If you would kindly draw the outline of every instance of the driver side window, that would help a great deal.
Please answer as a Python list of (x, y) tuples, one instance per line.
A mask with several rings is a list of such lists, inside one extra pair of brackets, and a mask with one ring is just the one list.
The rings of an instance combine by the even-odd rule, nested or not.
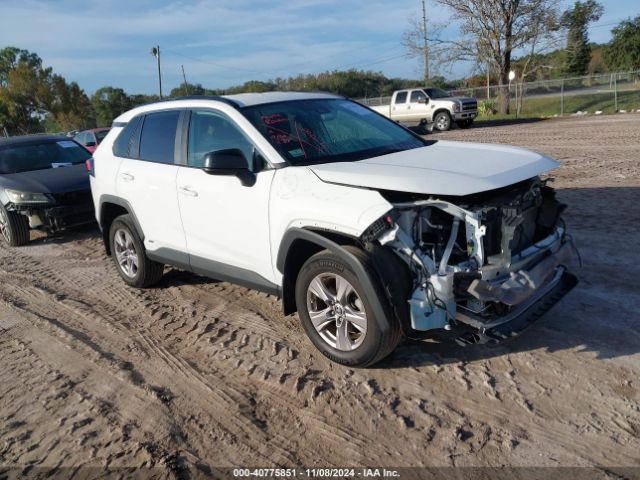
[(426, 96), (424, 92), (418, 90), (414, 90), (411, 94), (410, 102), (413, 103), (427, 103), (426, 100)]
[(228, 149), (237, 148), (243, 151), (250, 168), (253, 154), (253, 145), (233, 122), (221, 113), (208, 110), (194, 110), (191, 114), (188, 139), (188, 157), (187, 162), (188, 166), (199, 168), (203, 167), (204, 157), (207, 153)]

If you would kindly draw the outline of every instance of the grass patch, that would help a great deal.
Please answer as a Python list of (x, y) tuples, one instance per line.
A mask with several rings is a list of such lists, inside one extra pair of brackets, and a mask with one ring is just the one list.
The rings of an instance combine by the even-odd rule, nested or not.
[[(586, 111), (590, 113), (600, 110), (606, 113), (615, 113), (614, 97), (612, 92), (585, 95), (565, 96), (564, 101), (564, 115), (568, 116), (579, 111)], [(525, 98), (522, 104), (522, 110), (518, 118), (543, 118), (561, 114), (560, 96), (533, 98)], [(618, 92), (618, 110), (633, 110), (640, 109), (640, 90), (638, 91), (624, 91)], [(515, 119), (515, 113), (509, 115), (498, 114), (478, 117), (476, 121), (508, 120)], [(511, 112), (515, 111), (515, 100), (511, 100)]]

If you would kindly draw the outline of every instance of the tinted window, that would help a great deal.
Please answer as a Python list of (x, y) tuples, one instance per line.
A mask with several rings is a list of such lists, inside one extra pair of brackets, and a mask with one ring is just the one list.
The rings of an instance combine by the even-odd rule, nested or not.
[(430, 98), (435, 99), (444, 98), (448, 98), (452, 96), (447, 92), (441, 89), (435, 88), (426, 88), (425, 91), (429, 96)]
[(174, 151), (177, 125), (180, 111), (168, 111), (164, 112), (152, 113), (145, 116), (141, 135), (139, 151), (139, 159), (146, 160), (162, 163), (174, 163)]
[(358, 160), (414, 148), (424, 147), (425, 143), (397, 124), (354, 102), (340, 99), (315, 99), (273, 103), (242, 108), (242, 112), (279, 153), (293, 165), (313, 164), (337, 161), (347, 161)]
[(407, 97), (407, 92), (401, 92), (396, 94), (395, 104), (402, 104), (406, 103)]
[(226, 149), (237, 148), (241, 149), (248, 161), (252, 158), (253, 152), (253, 146), (249, 140), (244, 136), (235, 124), (222, 114), (211, 111), (202, 110), (192, 112), (189, 129), (188, 152), (188, 165), (195, 167), (202, 167), (204, 156), (208, 153)]
[(133, 134), (141, 120), (141, 117), (136, 117), (130, 121), (120, 133), (113, 145), (113, 154), (119, 157), (134, 157), (138, 153), (131, 151), (130, 147), (137, 136), (137, 132), (132, 139), (132, 134)]
[(109, 132), (109, 130), (103, 130), (95, 132), (95, 136), (99, 145), (102, 141), (106, 136)]
[(70, 139), (50, 142), (22, 144), (0, 148), (0, 174), (9, 174), (35, 170), (47, 169), (52, 168), (66, 164), (80, 164), (92, 156), (82, 147)]
[(423, 91), (415, 90), (411, 92), (410, 102), (413, 103), (418, 103), (419, 99), (424, 101), (422, 102), (423, 104), (425, 99), (426, 101), (426, 96)]

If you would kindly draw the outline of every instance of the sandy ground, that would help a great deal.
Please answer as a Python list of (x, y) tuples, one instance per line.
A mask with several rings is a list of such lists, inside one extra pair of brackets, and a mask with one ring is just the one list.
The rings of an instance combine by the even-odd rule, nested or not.
[(637, 264), (640, 259), (640, 114), (609, 117), (557, 120), (517, 125), (456, 130), (431, 137), (523, 145), (554, 156), (563, 164), (553, 175), (562, 200), (570, 205), (565, 217), (585, 260), (580, 285), (526, 334), (508, 345), (462, 349), (451, 342), (405, 342), (390, 358), (372, 370), (350, 370), (329, 363), (309, 345), (296, 317), (283, 317), (276, 298), (175, 270), (169, 270), (158, 288), (143, 291), (127, 288), (116, 274), (94, 227), (52, 238), (39, 237), (23, 249), (0, 248), (0, 474), (11, 467), (96, 467), (96, 476), (107, 475), (106, 467), (162, 467), (162, 476), (187, 478), (225, 466), (347, 467), (352, 466), (640, 466), (640, 293)]

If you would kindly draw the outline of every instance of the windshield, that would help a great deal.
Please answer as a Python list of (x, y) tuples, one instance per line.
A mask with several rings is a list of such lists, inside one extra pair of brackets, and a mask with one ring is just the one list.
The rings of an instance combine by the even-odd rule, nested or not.
[(97, 140), (97, 142), (99, 145), (109, 132), (109, 130), (99, 130), (101, 131), (96, 131), (94, 132)]
[(53, 168), (70, 164), (80, 164), (92, 156), (85, 149), (76, 143), (70, 140), (62, 140), (58, 141), (50, 141), (39, 143), (32, 143), (8, 145), (0, 149), (0, 174), (9, 174), (37, 170)]
[(425, 88), (424, 90), (427, 95), (432, 99), (448, 98), (451, 97), (450, 93), (438, 88)]
[(339, 161), (353, 161), (425, 146), (424, 142), (393, 122), (354, 102), (342, 99), (313, 99), (273, 103), (242, 108), (242, 112), (282, 156), (292, 165), (306, 165)]

